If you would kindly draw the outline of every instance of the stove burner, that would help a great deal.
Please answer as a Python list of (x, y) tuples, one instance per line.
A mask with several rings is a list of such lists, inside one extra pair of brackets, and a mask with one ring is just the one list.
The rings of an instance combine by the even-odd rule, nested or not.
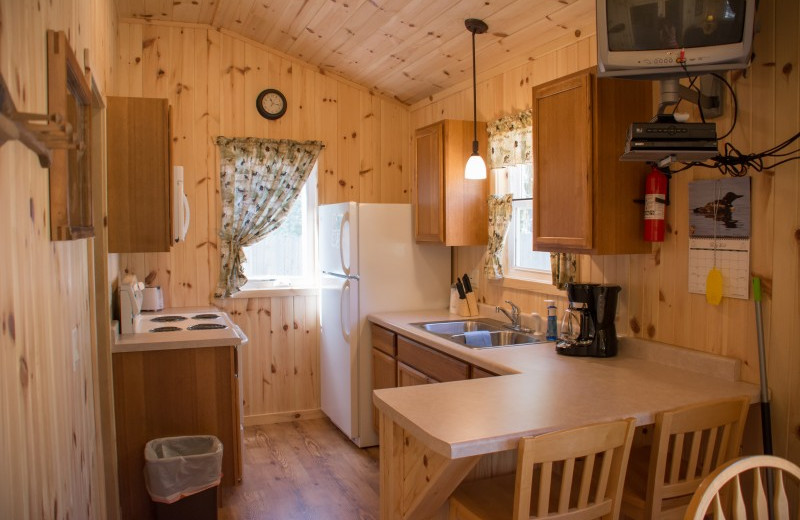
[(208, 314), (199, 314), (192, 317), (193, 319), (198, 320), (220, 319), (220, 315), (207, 313)]
[(157, 327), (149, 330), (151, 331), (148, 332), (165, 332), (175, 331), (179, 331), (183, 330), (179, 327), (175, 326), (160, 326), (162, 327)]
[(196, 324), (188, 327), (187, 330), (202, 330), (221, 329), (225, 329), (228, 327), (222, 324), (208, 323), (202, 323)]
[(187, 318), (183, 316), (171, 315), (164, 316), (152, 317), (150, 321), (155, 322), (172, 322), (183, 321), (187, 319)]

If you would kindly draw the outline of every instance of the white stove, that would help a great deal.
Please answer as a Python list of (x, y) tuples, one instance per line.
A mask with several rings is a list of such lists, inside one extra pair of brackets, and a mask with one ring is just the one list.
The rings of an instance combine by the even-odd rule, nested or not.
[(179, 308), (166, 309), (158, 312), (141, 312), (141, 284), (137, 282), (135, 277), (127, 278), (120, 288), (121, 317), (121, 334), (115, 337), (113, 352), (124, 352), (148, 350), (159, 350), (221, 346), (229, 345), (238, 346), (248, 341), (246, 336), (227, 314), (213, 307)]

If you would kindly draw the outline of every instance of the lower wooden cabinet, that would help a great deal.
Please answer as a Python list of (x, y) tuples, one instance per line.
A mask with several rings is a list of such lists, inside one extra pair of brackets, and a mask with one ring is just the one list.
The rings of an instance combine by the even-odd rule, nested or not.
[(152, 439), (174, 436), (197, 435), (214, 435), (223, 443), (222, 486), (231, 486), (241, 479), (241, 439), (238, 382), (236, 371), (236, 346), (216, 347), (117, 353), (113, 354), (114, 391), (120, 503), (124, 519), (149, 520), (153, 517), (150, 499), (145, 487), (143, 474), (145, 444)]
[[(371, 324), (372, 344), (372, 390), (395, 387), (402, 387), (495, 376), (496, 374), (442, 352), (380, 326)], [(377, 408), (373, 406), (373, 426), (377, 432), (379, 422)]]
[[(397, 363), (395, 358), (383, 352), (377, 348), (372, 348), (372, 355), (373, 377), (373, 390), (385, 388), (392, 388), (398, 386), (397, 375)], [(379, 415), (376, 408), (373, 403), (373, 424), (375, 431), (379, 431)]]
[(399, 361), (397, 365), (398, 379), (398, 387), (404, 387), (429, 384), (440, 382), (419, 371)]
[(469, 378), (470, 368), (469, 363), (457, 359), (402, 336), (397, 337), (397, 360), (420, 371), (438, 382), (462, 380)]
[(489, 371), (477, 366), (472, 365), (472, 370), (471, 379), (490, 377), (494, 377), (498, 375), (498, 374)]

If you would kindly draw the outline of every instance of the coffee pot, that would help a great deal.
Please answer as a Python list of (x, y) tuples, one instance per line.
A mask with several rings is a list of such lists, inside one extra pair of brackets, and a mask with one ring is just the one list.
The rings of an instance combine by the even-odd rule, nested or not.
[(617, 340), (614, 322), (616, 311), (617, 297), (622, 288), (614, 285), (586, 284), (568, 283), (566, 288), (569, 305), (562, 320), (560, 337), (556, 345), (556, 352), (563, 355), (580, 356), (607, 357), (615, 356), (617, 352)]

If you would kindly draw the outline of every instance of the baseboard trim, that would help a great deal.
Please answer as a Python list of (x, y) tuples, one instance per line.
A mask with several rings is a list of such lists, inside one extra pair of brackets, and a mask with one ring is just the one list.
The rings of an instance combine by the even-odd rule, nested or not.
[(266, 425), (299, 420), (317, 419), (327, 417), (320, 409), (303, 410), (254, 415), (244, 416), (244, 426), (246, 427), (262, 425)]

